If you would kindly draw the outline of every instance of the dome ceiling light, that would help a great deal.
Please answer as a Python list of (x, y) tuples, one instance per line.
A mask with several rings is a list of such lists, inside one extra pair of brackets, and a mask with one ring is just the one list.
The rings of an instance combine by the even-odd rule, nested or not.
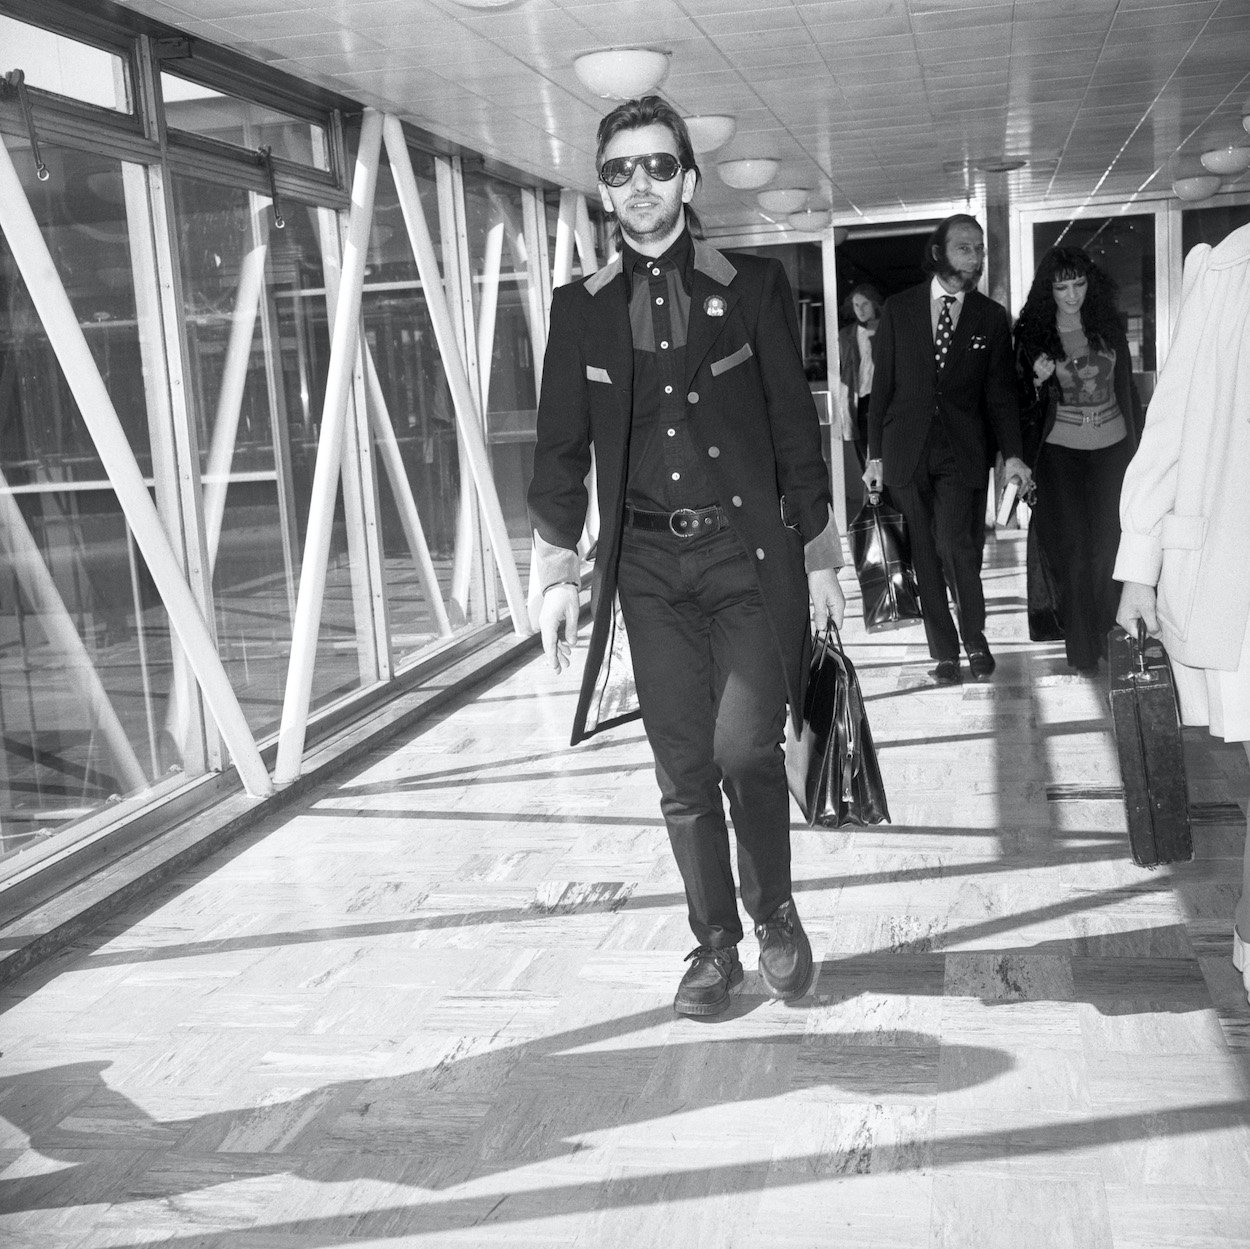
[(601, 98), (623, 100), (639, 97), (653, 91), (667, 74), (670, 53), (647, 48), (619, 48), (602, 50), (583, 54), (575, 59), (574, 68), (579, 79), (592, 92)]
[(1204, 168), (1216, 175), (1231, 175), (1240, 174), (1250, 167), (1250, 146), (1231, 144), (1203, 152), (1199, 159)]
[(1188, 202), (1192, 202), (1206, 199), (1213, 195), (1220, 188), (1221, 179), (1212, 173), (1175, 179), (1172, 184), (1172, 188), (1177, 197)]
[(787, 188), (760, 192), (757, 198), (760, 205), (766, 212), (782, 214), (788, 214), (800, 209), (806, 205), (811, 192), (804, 188)]
[(723, 182), (732, 189), (751, 190), (765, 186), (776, 174), (779, 167), (779, 161), (772, 158), (745, 158), (720, 162), (717, 168)]
[(824, 230), (831, 224), (832, 213), (826, 209), (808, 209), (803, 211), (791, 213), (788, 218), (790, 225), (797, 229), (806, 231), (817, 232)]
[(736, 118), (729, 115), (710, 114), (685, 118), (693, 149), (696, 154), (704, 154), (720, 148), (732, 138), (736, 130)]

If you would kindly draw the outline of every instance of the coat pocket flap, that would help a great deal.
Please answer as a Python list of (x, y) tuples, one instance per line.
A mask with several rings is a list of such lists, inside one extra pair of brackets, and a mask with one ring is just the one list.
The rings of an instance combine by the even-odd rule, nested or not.
[(611, 379), (607, 370), (601, 367), (588, 365), (586, 367), (586, 376), (587, 380), (611, 384)]
[(728, 356), (712, 362), (710, 368), (713, 376), (718, 376), (723, 373), (750, 358), (753, 354), (752, 345), (748, 342), (743, 344), (740, 348)]
[(1160, 546), (1165, 549), (1182, 549), (1197, 550), (1202, 548), (1208, 520), (1202, 516), (1190, 516), (1174, 514), (1168, 514), (1163, 517), (1160, 536)]

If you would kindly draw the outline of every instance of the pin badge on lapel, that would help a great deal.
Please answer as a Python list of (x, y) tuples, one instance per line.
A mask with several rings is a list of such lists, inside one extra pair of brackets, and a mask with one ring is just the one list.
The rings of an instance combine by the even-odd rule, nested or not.
[(704, 310), (707, 315), (711, 317), (720, 317), (725, 315), (726, 309), (726, 305), (724, 299), (718, 296), (710, 296), (705, 299), (704, 306)]

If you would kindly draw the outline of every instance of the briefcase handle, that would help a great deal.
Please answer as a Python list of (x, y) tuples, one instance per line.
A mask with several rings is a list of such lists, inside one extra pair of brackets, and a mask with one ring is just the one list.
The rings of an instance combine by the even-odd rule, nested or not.
[(1144, 619), (1139, 616), (1136, 623), (1136, 638), (1129, 638), (1133, 648), (1138, 670), (1138, 674), (1144, 677), (1148, 675), (1148, 670), (1145, 650), (1148, 633)]

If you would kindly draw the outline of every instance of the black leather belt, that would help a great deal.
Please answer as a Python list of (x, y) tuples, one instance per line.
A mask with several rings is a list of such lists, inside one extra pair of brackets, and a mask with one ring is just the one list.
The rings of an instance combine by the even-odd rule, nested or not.
[(625, 524), (630, 527), (651, 531), (670, 533), (680, 538), (689, 538), (716, 532), (729, 524), (728, 519), (722, 508), (718, 505), (695, 509), (681, 509), (671, 512), (652, 512), (638, 509), (627, 504), (625, 514)]

